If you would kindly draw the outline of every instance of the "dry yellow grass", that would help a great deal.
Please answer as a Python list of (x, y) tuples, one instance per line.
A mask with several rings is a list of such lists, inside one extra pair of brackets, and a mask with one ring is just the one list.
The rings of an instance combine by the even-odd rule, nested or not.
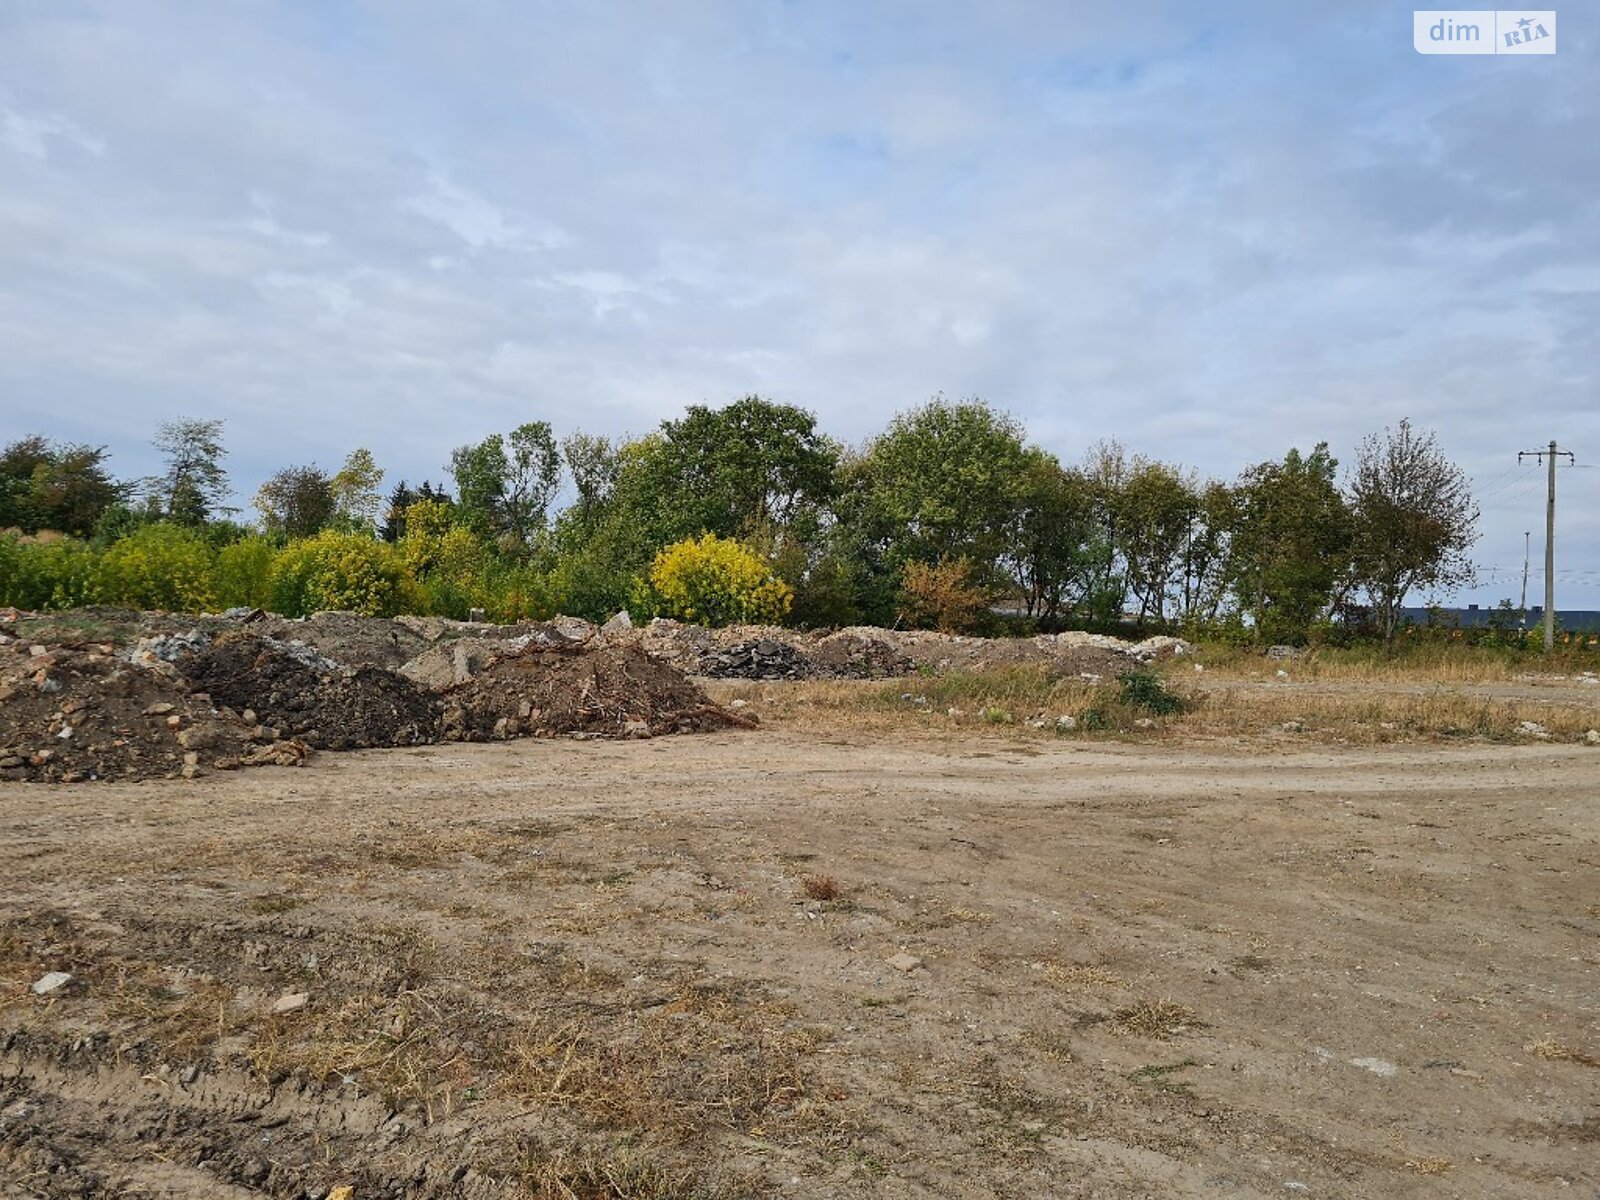
[[(1028, 738), (1271, 738), (1366, 744), (1434, 738), (1470, 738), (1526, 742), (1521, 723), (1536, 722), (1555, 741), (1576, 741), (1600, 724), (1600, 695), (1552, 696), (1552, 700), (1490, 697), (1439, 685), (1426, 692), (1373, 689), (1338, 691), (1292, 686), (1258, 687), (1223, 678), (1170, 672), (1167, 687), (1187, 704), (1187, 712), (1155, 717), (1121, 701), (1115, 684), (1092, 685), (1080, 679), (1054, 679), (1041, 667), (1014, 667), (985, 672), (955, 673), (932, 680), (915, 676), (889, 681), (822, 681), (719, 684), (715, 688), (718, 699), (744, 699), (768, 726), (821, 732), (947, 735), (954, 731), (1015, 741)], [(1075, 718), (1072, 729), (1060, 729), (1055, 719), (1064, 715)]]

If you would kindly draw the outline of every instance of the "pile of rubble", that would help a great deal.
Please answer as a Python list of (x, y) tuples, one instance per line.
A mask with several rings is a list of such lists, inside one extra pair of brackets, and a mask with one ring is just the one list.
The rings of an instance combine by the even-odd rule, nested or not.
[(442, 730), (445, 740), (499, 740), (522, 736), (649, 737), (678, 732), (700, 732), (732, 726), (751, 727), (755, 722), (714, 704), (676, 668), (647, 653), (639, 645), (626, 643), (589, 648), (528, 645), (495, 658), (468, 680), (446, 691)]
[(205, 768), (300, 763), (309, 747), (255, 721), (252, 715), (214, 708), (210, 696), (196, 693), (175, 675), (129, 662), (110, 644), (43, 645), (0, 635), (0, 779), (68, 782), (155, 777), (192, 777)]
[[(77, 781), (174, 777), (259, 765), (298, 765), (312, 752), (523, 736), (636, 737), (754, 725), (751, 719), (715, 705), (676, 667), (649, 656), (636, 640), (613, 643), (594, 638), (592, 625), (568, 621), (500, 628), (445, 623), (419, 629), (397, 622), (326, 613), (299, 623), (245, 612), (183, 624), (162, 616), (140, 626), (117, 614), (95, 614), (94, 627), (114, 626), (126, 644), (75, 639), (67, 617), (33, 622), (55, 639), (46, 643), (0, 631), (0, 780)], [(0, 628), (19, 628), (17, 613)]]
[(699, 673), (713, 678), (736, 678), (758, 680), (806, 679), (819, 673), (813, 661), (792, 645), (768, 637), (739, 643), (722, 650), (715, 650), (701, 657), (698, 664)]

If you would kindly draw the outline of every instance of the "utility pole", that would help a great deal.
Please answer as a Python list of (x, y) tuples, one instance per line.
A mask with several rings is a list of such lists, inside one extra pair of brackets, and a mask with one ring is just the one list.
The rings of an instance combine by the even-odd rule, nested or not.
[(1552, 440), (1544, 450), (1518, 452), (1519, 465), (1524, 458), (1532, 458), (1548, 466), (1545, 560), (1544, 645), (1547, 652), (1554, 648), (1554, 544), (1557, 458), (1563, 456), (1575, 465), (1575, 457), (1571, 451), (1559, 450), (1556, 441)]
[(1527, 586), (1529, 574), (1531, 531), (1525, 531), (1525, 543), (1524, 570), (1522, 576), (1522, 584), (1520, 610), (1520, 626), (1521, 630), (1526, 630), (1527, 605), (1526, 607)]

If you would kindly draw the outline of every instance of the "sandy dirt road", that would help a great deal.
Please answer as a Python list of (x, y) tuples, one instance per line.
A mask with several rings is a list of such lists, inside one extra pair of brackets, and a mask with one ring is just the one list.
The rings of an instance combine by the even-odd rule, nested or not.
[[(1299, 751), (1013, 740), (1002, 733), (880, 740), (862, 733), (783, 730), (614, 743), (534, 741), (323, 755), (311, 766), (170, 783), (0, 787), (0, 1188), (8, 1196), (322, 1196), (341, 1183), (367, 1197), (550, 1195), (877, 1197), (1600, 1197), (1600, 752), (1581, 746), (1393, 746)], [(29, 985), (51, 969), (75, 978), (44, 997)]]

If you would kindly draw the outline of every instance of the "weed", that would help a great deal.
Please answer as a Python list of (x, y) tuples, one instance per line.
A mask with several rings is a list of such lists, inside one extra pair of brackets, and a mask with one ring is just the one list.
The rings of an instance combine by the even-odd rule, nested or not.
[(1160, 676), (1151, 671), (1131, 671), (1118, 676), (1120, 688), (1118, 699), (1125, 706), (1160, 716), (1174, 715), (1185, 711), (1186, 705), (1182, 698), (1168, 690)]
[(802, 889), (808, 898), (815, 901), (825, 902), (838, 900), (843, 894), (844, 889), (834, 876), (823, 874), (807, 874), (801, 878)]
[(1536, 1056), (1551, 1061), (1566, 1061), (1589, 1067), (1600, 1067), (1600, 1059), (1594, 1056), (1558, 1041), (1547, 1034), (1528, 1044), (1525, 1049)]
[(1133, 1083), (1154, 1087), (1164, 1093), (1193, 1096), (1193, 1086), (1189, 1081), (1174, 1080), (1169, 1077), (1179, 1072), (1201, 1065), (1196, 1059), (1187, 1058), (1179, 1062), (1171, 1064), (1152, 1064), (1136, 1069), (1128, 1077)]
[(1188, 1007), (1164, 999), (1156, 1001), (1142, 1001), (1116, 1011), (1113, 1015), (1114, 1028), (1122, 1033), (1165, 1041), (1199, 1024), (1196, 1014)]

